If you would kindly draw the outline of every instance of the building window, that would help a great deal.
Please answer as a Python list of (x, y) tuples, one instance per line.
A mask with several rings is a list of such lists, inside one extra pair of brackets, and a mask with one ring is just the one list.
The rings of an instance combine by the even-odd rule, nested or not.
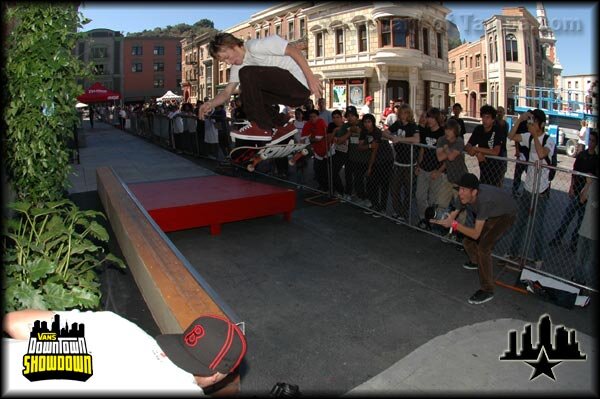
[(580, 82), (576, 81), (575, 82), (575, 87), (574, 85), (575, 89), (578, 89), (579, 87), (578, 83)]
[(358, 27), (358, 36), (359, 52), (369, 51), (367, 49), (367, 30), (366, 25), (361, 25), (359, 26)]
[(137, 56), (143, 55), (143, 46), (139, 45), (141, 46), (133, 46), (132, 48), (131, 55), (139, 55)]
[(441, 59), (443, 58), (443, 48), (442, 33), (436, 33), (437, 45), (437, 57)]
[(407, 18), (389, 18), (380, 20), (381, 44), (382, 47), (392, 45), (393, 47), (418, 48), (418, 24), (416, 20)]
[(505, 43), (506, 51), (506, 61), (517, 62), (518, 60), (518, 52), (517, 41), (516, 37), (512, 34), (507, 34), (509, 35), (506, 35)]
[(469, 61), (469, 68), (473, 68), (473, 58), (474, 57), (470, 56)]
[(490, 59), (490, 63), (493, 63), (497, 62), (497, 44), (493, 36), (489, 36), (489, 44), (490, 50), (489, 48)]
[(107, 58), (107, 48), (105, 47), (95, 47), (93, 48), (92, 49), (92, 58), (98, 59)]
[(281, 25), (276, 25), (276, 33), (275, 31), (276, 35), (281, 36)]
[(182, 52), (182, 48), (181, 46), (177, 46), (176, 49), (176, 54), (177, 56), (181, 56)]
[(455, 73), (455, 61), (453, 61), (455, 60), (451, 61), (450, 68), (449, 72), (451, 73)]
[(481, 65), (481, 59), (480, 54), (477, 54), (475, 57), (475, 67), (480, 67)]
[(468, 82), (468, 75), (466, 75), (465, 78), (465, 89), (468, 88), (469, 83)]
[(381, 42), (381, 47), (388, 46), (391, 44), (391, 29), (390, 20), (384, 19), (385, 20), (381, 20), (380, 25), (381, 33), (380, 37), (381, 39), (380, 44)]
[(288, 40), (293, 40), (294, 38), (294, 22), (293, 20), (288, 22), (288, 34), (287, 36)]
[(459, 70), (463, 70), (464, 68), (464, 57), (461, 57), (459, 61)]
[(154, 88), (163, 88), (164, 86), (164, 80), (161, 78), (154, 78), (153, 84)]
[(142, 72), (142, 63), (140, 62), (136, 62), (132, 63), (132, 72)]
[(304, 37), (305, 33), (305, 19), (303, 18), (301, 19), (300, 20), (300, 38)]
[(162, 62), (154, 62), (154, 71), (156, 72), (160, 71), (164, 71), (164, 63)]
[(176, 71), (180, 72), (182, 70), (182, 66), (181, 62), (177, 62), (176, 65)]
[(465, 84), (465, 80), (463, 79), (461, 79), (460, 82), (460, 86), (461, 90), (465, 90), (466, 88)]
[(317, 57), (322, 57), (324, 56), (323, 51), (323, 34), (324, 33), (320, 32), (316, 34), (315, 49), (316, 58)]
[(344, 51), (344, 35), (343, 28), (337, 28), (335, 31), (335, 42), (336, 54), (342, 54)]
[(94, 74), (97, 75), (105, 75), (104, 64), (97, 64), (95, 65), (94, 66)]
[(263, 35), (263, 37), (268, 37), (269, 35), (269, 30), (268, 28), (264, 28)]
[(454, 93), (456, 88), (456, 84), (455, 83), (457, 82), (453, 81), (451, 83), (451, 93)]
[(425, 55), (429, 55), (429, 34), (428, 36), (429, 31), (428, 28), (423, 28), (422, 32), (423, 38), (423, 52)]
[(153, 54), (156, 55), (164, 55), (164, 46), (154, 46), (154, 49)]
[(260, 30), (257, 30), (256, 33), (256, 39), (259, 39), (260, 37)]
[(570, 90), (571, 86), (571, 81), (568, 81), (568, 87)]

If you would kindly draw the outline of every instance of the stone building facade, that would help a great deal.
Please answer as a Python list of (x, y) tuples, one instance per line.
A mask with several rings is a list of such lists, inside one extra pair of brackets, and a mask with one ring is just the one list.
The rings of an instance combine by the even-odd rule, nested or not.
[[(322, 79), (327, 108), (344, 108), (348, 105), (362, 106), (367, 95), (371, 95), (374, 99), (372, 110), (377, 119), (390, 99), (402, 98), (418, 111), (433, 106), (444, 109), (449, 106), (448, 87), (455, 77), (448, 73), (446, 15), (451, 11), (437, 2), (419, 4), (364, 2), (296, 2), (292, 3), (281, 3), (252, 15), (249, 20), (225, 30), (244, 40), (278, 34), (303, 51), (313, 72)], [(212, 97), (228, 83), (228, 67), (221, 63), (208, 71), (205, 66), (213, 62), (205, 50), (203, 55), (197, 50), (208, 43), (209, 38), (197, 38), (183, 42), (183, 87), (189, 101), (205, 96)], [(199, 53), (199, 62), (205, 62), (204, 74), (200, 73), (196, 82), (186, 78), (187, 66), (184, 55), (193, 53), (195, 48)], [(197, 98), (193, 96), (192, 84), (196, 85)], [(206, 82), (208, 76), (212, 83)]]
[(536, 97), (533, 87), (557, 88), (562, 68), (558, 60), (555, 47), (556, 41), (551, 29), (547, 25), (546, 15), (543, 5), (538, 4), (537, 19), (523, 6), (502, 8), (502, 14), (492, 16), (483, 22), (484, 34), (478, 41), (464, 44), (448, 52), (449, 70), (455, 72), (455, 79), (451, 86), (450, 94), (451, 102), (459, 102), (468, 116), (479, 117), (479, 108), (486, 103), (495, 107), (504, 106), (509, 113), (515, 108), (514, 95)]

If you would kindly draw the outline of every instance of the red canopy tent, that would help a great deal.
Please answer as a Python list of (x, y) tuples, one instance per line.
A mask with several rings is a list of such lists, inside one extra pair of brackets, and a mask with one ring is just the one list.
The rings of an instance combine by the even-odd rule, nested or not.
[(83, 103), (105, 102), (115, 100), (119, 100), (121, 97), (119, 93), (106, 88), (98, 82), (96, 82), (85, 91), (85, 93), (77, 97), (77, 100)]

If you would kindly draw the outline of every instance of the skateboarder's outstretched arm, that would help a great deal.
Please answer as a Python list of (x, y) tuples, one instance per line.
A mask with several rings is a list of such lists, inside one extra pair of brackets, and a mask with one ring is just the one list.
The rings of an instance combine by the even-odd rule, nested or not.
[(232, 95), (233, 95), (239, 84), (238, 82), (230, 82), (223, 91), (217, 94), (214, 99), (208, 101), (201, 105), (198, 112), (198, 116), (200, 119), (204, 119), (205, 115), (217, 106), (222, 104), (229, 100)]

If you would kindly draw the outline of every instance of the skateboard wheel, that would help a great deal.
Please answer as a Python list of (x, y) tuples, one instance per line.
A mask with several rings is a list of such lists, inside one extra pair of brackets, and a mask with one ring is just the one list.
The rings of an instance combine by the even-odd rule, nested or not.
[(290, 159), (288, 162), (289, 166), (294, 166), (295, 164), (295, 163), (294, 159)]
[(265, 160), (268, 159), (268, 155), (266, 153), (263, 153), (259, 154), (259, 155), (261, 159), (261, 160)]
[(254, 172), (255, 168), (255, 166), (251, 164), (247, 165), (247, 170), (250, 172)]
[(305, 156), (308, 155), (309, 151), (306, 149), (302, 149), (301, 153)]

